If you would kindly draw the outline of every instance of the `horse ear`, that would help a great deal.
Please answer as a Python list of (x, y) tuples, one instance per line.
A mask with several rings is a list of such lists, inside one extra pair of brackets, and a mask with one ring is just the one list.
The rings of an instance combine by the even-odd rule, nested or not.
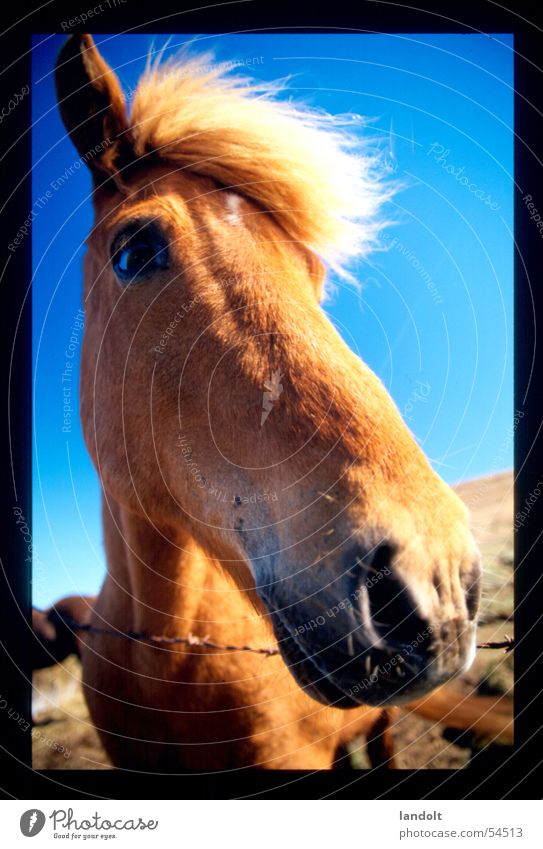
[(56, 63), (55, 76), (58, 104), (65, 127), (80, 155), (89, 166), (95, 177), (104, 173), (112, 176), (130, 161), (132, 148), (126, 113), (126, 102), (117, 76), (100, 54), (89, 34), (71, 35), (62, 47)]

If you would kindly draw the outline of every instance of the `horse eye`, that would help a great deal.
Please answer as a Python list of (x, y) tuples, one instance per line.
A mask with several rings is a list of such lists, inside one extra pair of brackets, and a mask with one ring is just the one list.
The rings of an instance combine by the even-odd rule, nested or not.
[(168, 267), (169, 261), (168, 243), (166, 237), (154, 223), (133, 222), (117, 235), (111, 247), (111, 254), (113, 269), (119, 281), (126, 285), (139, 282)]

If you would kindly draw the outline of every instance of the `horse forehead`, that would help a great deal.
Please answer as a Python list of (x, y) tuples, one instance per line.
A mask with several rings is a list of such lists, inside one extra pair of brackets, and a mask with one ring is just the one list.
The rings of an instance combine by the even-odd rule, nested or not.
[(103, 198), (95, 204), (95, 215), (98, 225), (97, 230), (107, 233), (136, 218), (146, 219), (150, 218), (170, 223), (173, 228), (192, 226), (189, 205), (180, 193), (173, 190), (167, 191), (153, 191), (137, 188), (125, 196), (116, 195)]
[(124, 196), (106, 194), (95, 199), (95, 206), (101, 210), (102, 214), (101, 218), (114, 225), (131, 215), (141, 214), (154, 209), (156, 214), (181, 213), (183, 219), (187, 218), (201, 199), (211, 204), (216, 218), (234, 226), (244, 225), (244, 197), (233, 189), (218, 189), (187, 175), (169, 172), (158, 168), (153, 180), (136, 180), (130, 187), (128, 194)]

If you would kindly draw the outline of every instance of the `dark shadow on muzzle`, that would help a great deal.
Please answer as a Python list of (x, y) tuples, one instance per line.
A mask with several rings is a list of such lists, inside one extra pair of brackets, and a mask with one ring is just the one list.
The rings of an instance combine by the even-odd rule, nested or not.
[(451, 677), (462, 668), (473, 640), (475, 624), (462, 618), (444, 623), (430, 623), (421, 618), (409, 589), (393, 573), (391, 564), (394, 552), (392, 546), (382, 545), (370, 557), (361, 555), (360, 549), (348, 553), (346, 560), (352, 564), (346, 572), (330, 584), (328, 570), (311, 567), (312, 591), (293, 601), (298, 580), (286, 579), (257, 589), (269, 612), (282, 655), (295, 679), (308, 694), (323, 704), (344, 708), (366, 705), (401, 704), (420, 697)]

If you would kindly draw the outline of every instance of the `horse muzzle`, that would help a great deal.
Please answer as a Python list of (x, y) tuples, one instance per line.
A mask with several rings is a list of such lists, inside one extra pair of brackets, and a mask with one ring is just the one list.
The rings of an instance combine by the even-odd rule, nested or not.
[(363, 705), (399, 705), (421, 697), (471, 665), (475, 640), (475, 623), (458, 620), (435, 626), (426, 625), (411, 642), (377, 648), (359, 633), (337, 638), (337, 634), (328, 634), (334, 642), (324, 646), (309, 644), (293, 634), (282, 615), (276, 612), (270, 615), (283, 658), (293, 676), (304, 691), (322, 704), (339, 708), (348, 708)]
[(340, 708), (401, 704), (420, 697), (470, 666), (474, 656), (476, 608), (469, 596), (459, 605), (456, 616), (444, 620), (439, 606), (432, 617), (422, 616), (410, 591), (386, 564), (392, 560), (386, 550), (370, 562), (359, 557), (351, 558), (355, 565), (333, 582), (325, 581), (325, 572), (316, 570), (312, 577), (317, 582), (295, 601), (292, 597), (294, 581), (278, 581), (257, 589), (268, 610), (282, 656), (293, 676), (304, 691), (321, 703)]

